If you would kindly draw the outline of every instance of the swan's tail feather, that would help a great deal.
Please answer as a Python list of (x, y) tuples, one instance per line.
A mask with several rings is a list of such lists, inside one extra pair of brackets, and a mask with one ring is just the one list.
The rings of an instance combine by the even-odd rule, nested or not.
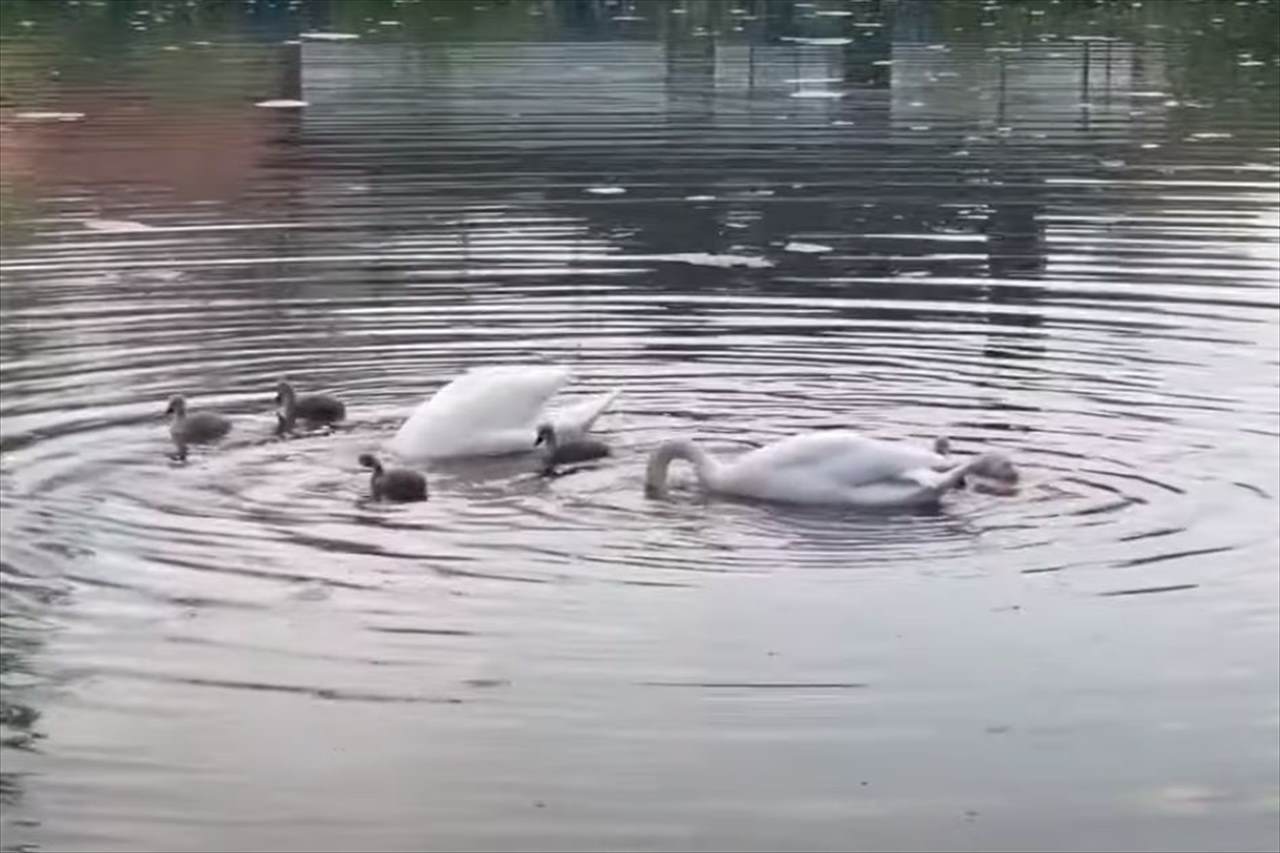
[(621, 393), (621, 389), (615, 389), (609, 392), (594, 396), (556, 412), (552, 419), (558, 437), (573, 436), (585, 433), (600, 416), (611, 406)]

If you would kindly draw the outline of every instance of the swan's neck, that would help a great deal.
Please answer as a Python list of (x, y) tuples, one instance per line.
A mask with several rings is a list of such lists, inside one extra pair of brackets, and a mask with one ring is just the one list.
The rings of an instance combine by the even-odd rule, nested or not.
[(668, 469), (671, 463), (678, 459), (689, 461), (694, 467), (700, 481), (704, 487), (713, 487), (718, 479), (718, 464), (704, 451), (691, 441), (684, 439), (674, 439), (664, 443), (655, 450), (650, 458), (646, 473), (646, 490), (652, 494), (660, 494), (665, 491)]
[(291, 387), (285, 387), (280, 390), (280, 402), (278, 410), (285, 422), (290, 427), (295, 419), (297, 406), (295, 393)]

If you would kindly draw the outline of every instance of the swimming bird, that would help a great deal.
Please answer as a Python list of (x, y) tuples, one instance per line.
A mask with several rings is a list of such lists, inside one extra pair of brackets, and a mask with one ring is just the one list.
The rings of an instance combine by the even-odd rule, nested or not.
[(832, 430), (795, 435), (747, 452), (730, 461), (716, 460), (687, 438), (666, 441), (652, 453), (646, 472), (646, 490), (652, 495), (664, 494), (670, 462), (681, 458), (692, 463), (702, 487), (713, 492), (788, 503), (842, 505), (858, 507), (892, 507), (935, 503), (946, 491), (956, 488), (970, 473), (1008, 482), (1017, 481), (1018, 471), (1006, 455), (994, 451), (960, 463), (939, 453), (867, 437), (850, 431)]
[(212, 443), (228, 434), (232, 425), (230, 420), (218, 414), (204, 411), (188, 413), (186, 399), (181, 395), (175, 395), (170, 400), (165, 414), (172, 417), (169, 430), (177, 450), (174, 458), (181, 460), (187, 458), (189, 444)]
[(359, 456), (358, 461), (364, 467), (372, 469), (370, 481), (370, 490), (375, 500), (387, 500), (395, 502), (423, 501), (427, 499), (427, 486), (425, 476), (419, 472), (403, 468), (384, 469), (380, 461), (373, 454), (365, 453)]
[(554, 426), (548, 422), (539, 426), (534, 442), (535, 446), (545, 445), (544, 462), (545, 460), (544, 474), (552, 474), (557, 465), (571, 464), (610, 456), (611, 449), (604, 441), (588, 436), (580, 436), (560, 443)]
[(620, 393), (616, 389), (550, 413), (544, 410), (550, 398), (572, 378), (568, 370), (560, 366), (528, 365), (475, 368), (454, 379), (422, 403), (401, 426), (388, 446), (400, 457), (415, 460), (529, 453), (539, 425), (550, 422), (562, 444), (582, 436)]
[(345, 405), (335, 397), (327, 394), (310, 394), (299, 397), (290, 383), (282, 379), (277, 384), (276, 403), (278, 407), (277, 416), (277, 431), (281, 433), (292, 430), (299, 417), (311, 425), (324, 425), (339, 422), (345, 417)]

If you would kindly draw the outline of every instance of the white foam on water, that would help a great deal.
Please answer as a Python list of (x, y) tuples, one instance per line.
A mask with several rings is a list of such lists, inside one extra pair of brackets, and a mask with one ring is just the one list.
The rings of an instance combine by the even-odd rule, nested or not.
[(304, 40), (321, 41), (346, 41), (355, 40), (360, 38), (359, 34), (352, 33), (330, 32), (303, 32), (299, 37)]
[(82, 224), (90, 230), (103, 233), (131, 233), (156, 230), (152, 227), (143, 223), (129, 220), (95, 219), (85, 219)]
[(15, 114), (15, 118), (22, 121), (41, 122), (50, 122), (54, 121), (65, 122), (79, 121), (85, 118), (85, 112), (39, 111), (23, 111)]
[(832, 247), (821, 244), (803, 242), (799, 241), (791, 241), (784, 245), (784, 251), (796, 253), (815, 254), (825, 253), (833, 251)]

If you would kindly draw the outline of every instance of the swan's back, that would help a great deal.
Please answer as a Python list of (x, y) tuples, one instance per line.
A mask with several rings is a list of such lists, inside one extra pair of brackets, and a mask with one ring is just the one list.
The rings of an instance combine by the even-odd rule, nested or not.
[(912, 502), (916, 492), (929, 491), (935, 479), (933, 472), (948, 465), (945, 458), (929, 451), (898, 443), (869, 438), (846, 430), (829, 430), (793, 436), (744, 454), (723, 467), (720, 473), (721, 487), (726, 490), (770, 499), (804, 503), (864, 503), (868, 505), (888, 505)]
[(496, 454), (532, 449), (534, 425), (548, 399), (570, 379), (567, 369), (554, 366), (498, 366), (473, 369), (443, 387), (421, 405), (399, 429), (388, 446), (399, 455), (411, 458)]

